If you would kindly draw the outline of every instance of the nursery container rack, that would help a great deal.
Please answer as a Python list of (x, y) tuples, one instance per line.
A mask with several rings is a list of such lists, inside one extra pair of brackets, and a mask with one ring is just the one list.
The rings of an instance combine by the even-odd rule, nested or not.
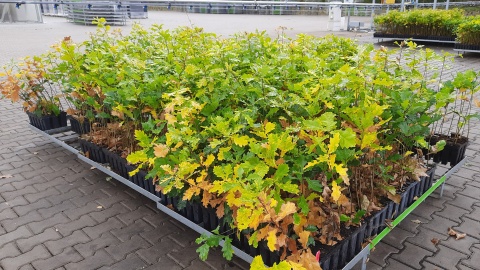
[[(151, 193), (99, 163), (95, 162), (83, 155), (78, 146), (78, 134), (71, 131), (71, 127), (69, 126), (43, 131), (31, 125), (29, 126), (32, 130), (42, 135), (46, 138), (76, 155), (81, 160), (108, 175), (138, 192), (156, 203), (158, 209), (197, 232), (201, 234), (211, 235), (211, 233), (207, 230), (164, 205), (160, 201), (160, 197)], [(403, 220), (434, 191), (441, 186), (440, 196), (443, 196), (443, 190), (446, 179), (461, 168), (468, 158), (466, 156), (456, 165), (449, 169), (441, 176), (436, 181), (436, 182), (398, 216), (373, 238), (370, 243), (366, 246), (351, 260), (343, 268), (343, 270), (349, 270), (359, 263), (362, 263), (362, 270), (366, 270), (366, 265), (367, 259), (372, 249), (395, 227)], [(248, 263), (252, 262), (253, 258), (248, 254), (233, 245), (235, 255)], [(220, 242), (221, 246), (223, 246), (223, 241)]]

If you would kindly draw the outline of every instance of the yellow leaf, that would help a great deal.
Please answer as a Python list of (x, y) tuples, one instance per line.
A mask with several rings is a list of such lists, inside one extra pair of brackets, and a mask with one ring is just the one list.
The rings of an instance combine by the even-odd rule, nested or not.
[(207, 158), (204, 163), (205, 166), (208, 167), (212, 164), (215, 159), (215, 156), (212, 154), (210, 154)]
[(340, 197), (341, 193), (340, 186), (339, 187), (335, 181), (333, 181), (332, 184), (332, 194), (331, 192), (332, 197), (336, 203)]
[(281, 207), (280, 211), (277, 216), (276, 220), (277, 222), (281, 220), (287, 216), (296, 212), (297, 212), (297, 209), (295, 203), (291, 202), (286, 202), (286, 203), (281, 205)]
[(164, 157), (168, 154), (169, 150), (168, 146), (163, 144), (157, 144), (154, 148), (154, 155), (157, 157)]
[(337, 131), (330, 139), (329, 145), (328, 148), (328, 153), (330, 154), (334, 152), (338, 148), (340, 141), (340, 135)]
[(271, 230), (268, 234), (267, 241), (267, 245), (271, 252), (276, 250), (275, 244), (276, 246), (277, 241), (276, 232), (276, 230)]
[(234, 135), (232, 138), (234, 143), (237, 145), (242, 147), (248, 145), (248, 143), (249, 137), (244, 135), (244, 136), (239, 137), (238, 135)]
[(406, 151), (404, 155), (404, 157), (407, 157), (413, 154), (413, 152), (411, 151)]
[(267, 134), (271, 132), (271, 131), (275, 129), (275, 124), (270, 122), (267, 122), (265, 125), (265, 134)]
[(302, 231), (301, 233), (300, 231), (299, 237), (299, 241), (305, 249), (308, 248), (308, 241), (310, 234), (310, 232), (308, 231)]
[(170, 124), (170, 125), (176, 123), (174, 122), (178, 122), (177, 121), (176, 117), (168, 113), (166, 113), (165, 116), (165, 120), (167, 120), (167, 123)]
[(367, 147), (370, 147), (377, 139), (377, 133), (375, 132), (370, 132), (368, 133), (367, 133), (363, 136), (361, 144), (361, 149), (363, 149)]
[(348, 168), (343, 167), (343, 165), (341, 164), (336, 164), (335, 167), (336, 172), (338, 173), (344, 182), (347, 186), (350, 185), (349, 181), (348, 172), (347, 174)]
[(252, 262), (250, 268), (250, 270), (263, 270), (268, 269), (265, 265), (263, 261), (261, 256), (259, 254), (257, 257), (256, 255)]

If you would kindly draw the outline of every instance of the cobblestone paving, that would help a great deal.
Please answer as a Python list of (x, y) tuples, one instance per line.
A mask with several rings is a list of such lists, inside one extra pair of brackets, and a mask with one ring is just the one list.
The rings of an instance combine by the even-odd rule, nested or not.
[[(91, 168), (77, 159), (75, 155), (52, 143), (29, 129), (26, 116), (17, 105), (0, 100), (0, 175), (11, 175), (10, 178), (0, 179), (0, 269), (40, 269), (129, 269), (247, 269), (248, 265), (236, 257), (230, 264), (222, 258), (219, 251), (212, 252), (206, 262), (200, 261), (195, 251), (198, 234), (158, 211), (152, 202), (116, 181), (109, 181), (104, 174)], [(367, 269), (458, 269), (465, 270), (480, 269), (480, 131), (478, 121), (471, 130), (471, 143), (466, 154), (472, 158), (465, 166), (447, 181), (443, 198), (436, 192), (430, 197), (380, 243), (370, 257)], [(56, 23), (40, 25), (0, 26), (0, 32), (12, 34), (14, 29), (21, 29), (17, 36), (28, 35), (23, 39), (9, 37), (8, 42), (0, 41), (0, 66), (10, 59), (43, 52), (53, 42), (69, 31), (82, 39), (91, 28), (64, 24), (57, 18), (52, 20)], [(458, 58), (453, 71), (461, 71), (469, 68), (480, 69), (480, 55), (469, 54), (464, 58)], [(340, 35), (356, 37), (362, 42), (374, 42), (371, 34), (342, 33)], [(459, 241), (447, 235), (448, 226), (468, 235)], [(440, 241), (436, 246), (430, 241), (435, 238)], [(33, 44), (28, 40), (37, 40)]]

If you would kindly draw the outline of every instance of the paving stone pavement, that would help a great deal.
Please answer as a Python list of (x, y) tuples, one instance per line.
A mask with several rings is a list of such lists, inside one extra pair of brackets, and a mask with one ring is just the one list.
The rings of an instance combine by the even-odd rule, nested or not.
[[(223, 259), (219, 250), (214, 251), (204, 263), (198, 258), (194, 241), (199, 235), (155, 208), (154, 203), (120, 183), (107, 179), (106, 175), (89, 167), (69, 152), (45, 139), (28, 128), (27, 118), (18, 105), (0, 99), (0, 175), (11, 175), (11, 178), (0, 179), (0, 269), (6, 270), (17, 269), (83, 269), (248, 269), (248, 264), (235, 257), (231, 263)], [(469, 162), (448, 180), (442, 198), (437, 191), (409, 216), (383, 240), (371, 254), (367, 269), (447, 269), (480, 270), (480, 129), (477, 121), (471, 130), (471, 141), (467, 153), (470, 157)], [(8, 42), (0, 42), (0, 66), (10, 59), (43, 52), (53, 42), (68, 34), (76, 36), (78, 40), (84, 39), (92, 28), (65, 23), (58, 18), (46, 18), (47, 24), (0, 25), (0, 35), (8, 36)], [(480, 70), (480, 55), (470, 54), (463, 58), (457, 58), (453, 71), (457, 72), (471, 68)], [(375, 42), (371, 34), (341, 32), (337, 35), (356, 37), (362, 42)], [(467, 235), (464, 239), (456, 240), (447, 234), (448, 226)], [(324, 35), (324, 31), (310, 31), (317, 35)], [(430, 241), (435, 238), (439, 240), (436, 246)], [(17, 31), (18, 37), (11, 37)]]

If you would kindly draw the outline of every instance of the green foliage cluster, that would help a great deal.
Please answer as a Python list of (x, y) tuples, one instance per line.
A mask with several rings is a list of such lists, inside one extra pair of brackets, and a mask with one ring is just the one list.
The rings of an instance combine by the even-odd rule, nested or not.
[(458, 26), (469, 19), (464, 15), (464, 11), (459, 9), (444, 10), (432, 9), (416, 9), (404, 12), (398, 11), (392, 11), (375, 17), (374, 21), (377, 31), (386, 34), (394, 34), (412, 36), (421, 36), (425, 37), (429, 36), (450, 37), (455, 37)]
[[(418, 180), (426, 172), (426, 163), (418, 149), (430, 147), (425, 139), (431, 133), (430, 128), (446, 115), (455, 114), (449, 108), (457, 102), (458, 93), (465, 100), (464, 121), (468, 122), (474, 95), (478, 90), (478, 74), (472, 71), (460, 74), (459, 78), (436, 89), (450, 55), (437, 56), (432, 50), (419, 48), (412, 42), (402, 43), (398, 50), (374, 49), (372, 45), (358, 45), (352, 40), (331, 36), (318, 38), (302, 34), (293, 40), (280, 35), (274, 39), (263, 33), (242, 33), (229, 38), (221, 38), (197, 28), (182, 28), (167, 30), (157, 25), (147, 30), (135, 24), (129, 36), (113, 31), (100, 20), (98, 29), (87, 41), (77, 44), (68, 38), (56, 45), (50, 55), (55, 59), (49, 68), (49, 79), (62, 85), (64, 94), (70, 102), (70, 115), (90, 121), (92, 128), (86, 138), (120, 153), (131, 163), (145, 170), (162, 192), (216, 208), (216, 213), (231, 229), (227, 234), (248, 233), (250, 244), (256, 246), (264, 240), (270, 250), (280, 252), (283, 266), (298, 269), (319, 269), (318, 261), (309, 249), (317, 242), (331, 246), (342, 239), (340, 227), (358, 225), (362, 218), (381, 207), (383, 198), (399, 201), (398, 190), (409, 180)], [(218, 246), (222, 239), (226, 244), (222, 251), (228, 259), (232, 256), (231, 239), (217, 235), (212, 238), (201, 236), (197, 242), (203, 244), (198, 250), (202, 258), (206, 258), (209, 246)], [(444, 63), (441, 70), (435, 71), (430, 64), (436, 60)], [(263, 266), (257, 258), (254, 267)]]
[(462, 44), (480, 46), (480, 16), (476, 16), (463, 23), (461, 24), (460, 24), (457, 30), (457, 41)]

